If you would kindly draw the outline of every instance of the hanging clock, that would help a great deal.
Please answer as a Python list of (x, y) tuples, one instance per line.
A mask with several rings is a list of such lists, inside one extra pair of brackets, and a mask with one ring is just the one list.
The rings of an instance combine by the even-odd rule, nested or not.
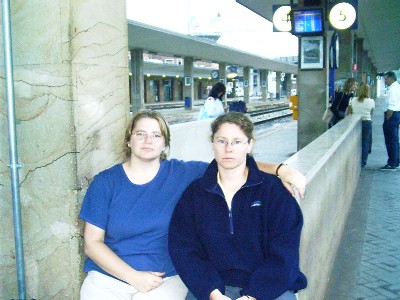
[(211, 73), (211, 77), (214, 79), (218, 79), (219, 77), (219, 71), (217, 70), (213, 70)]

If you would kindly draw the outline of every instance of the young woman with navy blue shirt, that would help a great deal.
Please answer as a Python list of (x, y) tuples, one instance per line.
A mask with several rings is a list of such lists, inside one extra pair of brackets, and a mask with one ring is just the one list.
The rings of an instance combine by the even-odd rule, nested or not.
[(169, 251), (178, 273), (190, 291), (186, 300), (224, 300), (235, 299), (246, 300), (250, 299), (265, 300), (296, 300), (295, 292), (305, 288), (307, 284), (306, 276), (299, 269), (299, 248), (303, 219), (300, 207), (294, 198), (276, 177), (260, 171), (250, 153), (254, 142), (253, 125), (250, 119), (242, 113), (232, 112), (217, 118), (211, 125), (212, 133), (211, 140), (215, 157), (202, 177), (194, 181), (184, 192), (176, 207), (170, 223), (169, 236)]
[[(165, 119), (156, 111), (142, 110), (137, 113), (127, 128), (124, 142), (127, 160), (95, 175), (86, 193), (79, 217), (85, 221), (84, 238), (84, 247), (87, 257), (84, 268), (88, 274), (81, 288), (81, 300), (94, 299), (99, 300), (127, 299), (144, 300), (150, 299), (177, 300), (186, 298), (187, 289), (177, 274), (168, 252), (168, 230), (170, 219), (176, 204), (185, 188), (194, 180), (202, 175), (209, 164), (193, 161), (187, 162), (174, 159), (166, 160), (166, 152), (170, 145), (170, 132)], [(295, 169), (286, 166), (279, 171), (288, 185), (293, 184), (304, 194), (305, 178)], [(266, 170), (274, 174), (277, 164), (263, 164)]]

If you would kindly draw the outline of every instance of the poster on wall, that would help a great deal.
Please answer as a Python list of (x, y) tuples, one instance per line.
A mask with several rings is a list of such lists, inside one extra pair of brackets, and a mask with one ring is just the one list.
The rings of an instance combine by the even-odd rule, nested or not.
[(191, 77), (187, 77), (189, 76), (185, 77), (184, 78), (184, 82), (185, 86), (191, 86)]
[(312, 69), (316, 70), (324, 68), (324, 40), (323, 36), (306, 36), (300, 38), (300, 69), (307, 69), (311, 70)]

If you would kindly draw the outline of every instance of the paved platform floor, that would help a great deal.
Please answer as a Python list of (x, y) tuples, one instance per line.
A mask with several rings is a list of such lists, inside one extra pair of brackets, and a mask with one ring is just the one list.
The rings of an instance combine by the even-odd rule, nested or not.
[(340, 247), (335, 266), (330, 282), (330, 289), (325, 299), (329, 300), (340, 299), (340, 300), (357, 299), (361, 300), (400, 299), (400, 171), (380, 171), (379, 168), (386, 164), (387, 157), (382, 130), (383, 116), (383, 99), (379, 99), (375, 101), (377, 106), (373, 119), (373, 146), (366, 168), (362, 170), (356, 193), (345, 230), (345, 235)]

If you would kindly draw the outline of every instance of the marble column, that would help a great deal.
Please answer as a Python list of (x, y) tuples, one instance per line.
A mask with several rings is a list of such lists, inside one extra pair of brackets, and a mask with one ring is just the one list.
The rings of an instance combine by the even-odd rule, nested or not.
[(261, 90), (261, 101), (265, 101), (264, 102), (268, 100), (268, 75), (269, 71), (265, 69), (261, 69), (260, 72)]
[[(226, 77), (226, 67), (227, 67), (226, 63), (219, 63), (219, 80), (225, 84), (225, 85), (227, 84)], [(228, 107), (227, 100), (227, 94), (225, 94), (223, 98), (224, 107)]]
[(352, 72), (352, 65), (354, 61), (353, 58), (354, 54), (354, 33), (351, 29), (346, 30), (338, 31), (339, 37), (339, 45), (340, 49), (339, 54), (339, 67), (336, 71), (336, 80), (342, 79), (346, 79), (355, 76)]
[[(190, 100), (190, 106), (185, 106), (186, 109), (193, 109), (194, 101), (194, 87), (193, 66), (193, 58), (191, 57), (184, 57), (184, 84), (183, 93), (184, 99), (189, 96)], [(190, 83), (188, 86), (185, 82), (187, 78), (190, 78)]]
[(356, 81), (361, 82), (362, 78), (362, 59), (364, 50), (363, 45), (363, 39), (359, 38), (355, 40), (355, 58), (354, 63), (357, 64), (357, 72), (353, 73), (355, 74)]
[[(78, 216), (83, 196), (89, 183), (96, 173), (122, 160), (123, 138), (129, 112), (128, 85), (128, 50), (125, 0), (85, 0), (36, 1), (20, 0), (12, 2), (11, 11), (16, 108), (19, 161), (22, 165), (20, 172), (20, 187), (27, 295), (28, 299), (78, 299), (81, 281), (83, 277), (82, 266), (83, 257), (81, 225)], [(0, 251), (0, 299), (17, 298), (17, 282), (15, 264), (10, 180), (8, 166), (8, 145), (5, 106), (5, 100), (0, 96), (0, 218), (2, 222), (0, 233), (1, 244)], [(0, 93), (5, 94), (4, 74), (0, 73)], [(0, 65), (4, 61), (1, 50)]]
[(297, 141), (299, 150), (303, 148), (319, 136), (325, 132), (327, 128), (326, 123), (321, 120), (322, 115), (326, 108), (326, 104), (328, 100), (328, 63), (327, 54), (326, 37), (324, 37), (325, 51), (325, 64), (322, 69), (314, 70), (303, 70), (299, 68), (297, 76), (298, 113), (298, 137)]
[(276, 76), (276, 88), (275, 86), (276, 90), (276, 100), (280, 100), (281, 96), (281, 76), (282, 72), (275, 72)]
[(144, 108), (144, 85), (143, 62), (143, 49), (130, 49), (131, 63), (131, 70), (132, 74), (131, 79), (131, 89), (130, 94), (131, 100), (130, 98), (131, 111), (134, 113), (143, 108)]
[[(244, 67), (243, 68), (243, 83), (244, 97), (244, 101), (247, 103), (249, 103), (250, 97), (249, 84), (250, 86), (250, 67), (246, 66)], [(244, 82), (247, 82), (247, 86), (245, 86)]]
[(292, 87), (292, 81), (291, 77), (292, 77), (290, 73), (286, 73), (285, 76), (286, 92), (286, 96), (288, 100), (290, 99)]

